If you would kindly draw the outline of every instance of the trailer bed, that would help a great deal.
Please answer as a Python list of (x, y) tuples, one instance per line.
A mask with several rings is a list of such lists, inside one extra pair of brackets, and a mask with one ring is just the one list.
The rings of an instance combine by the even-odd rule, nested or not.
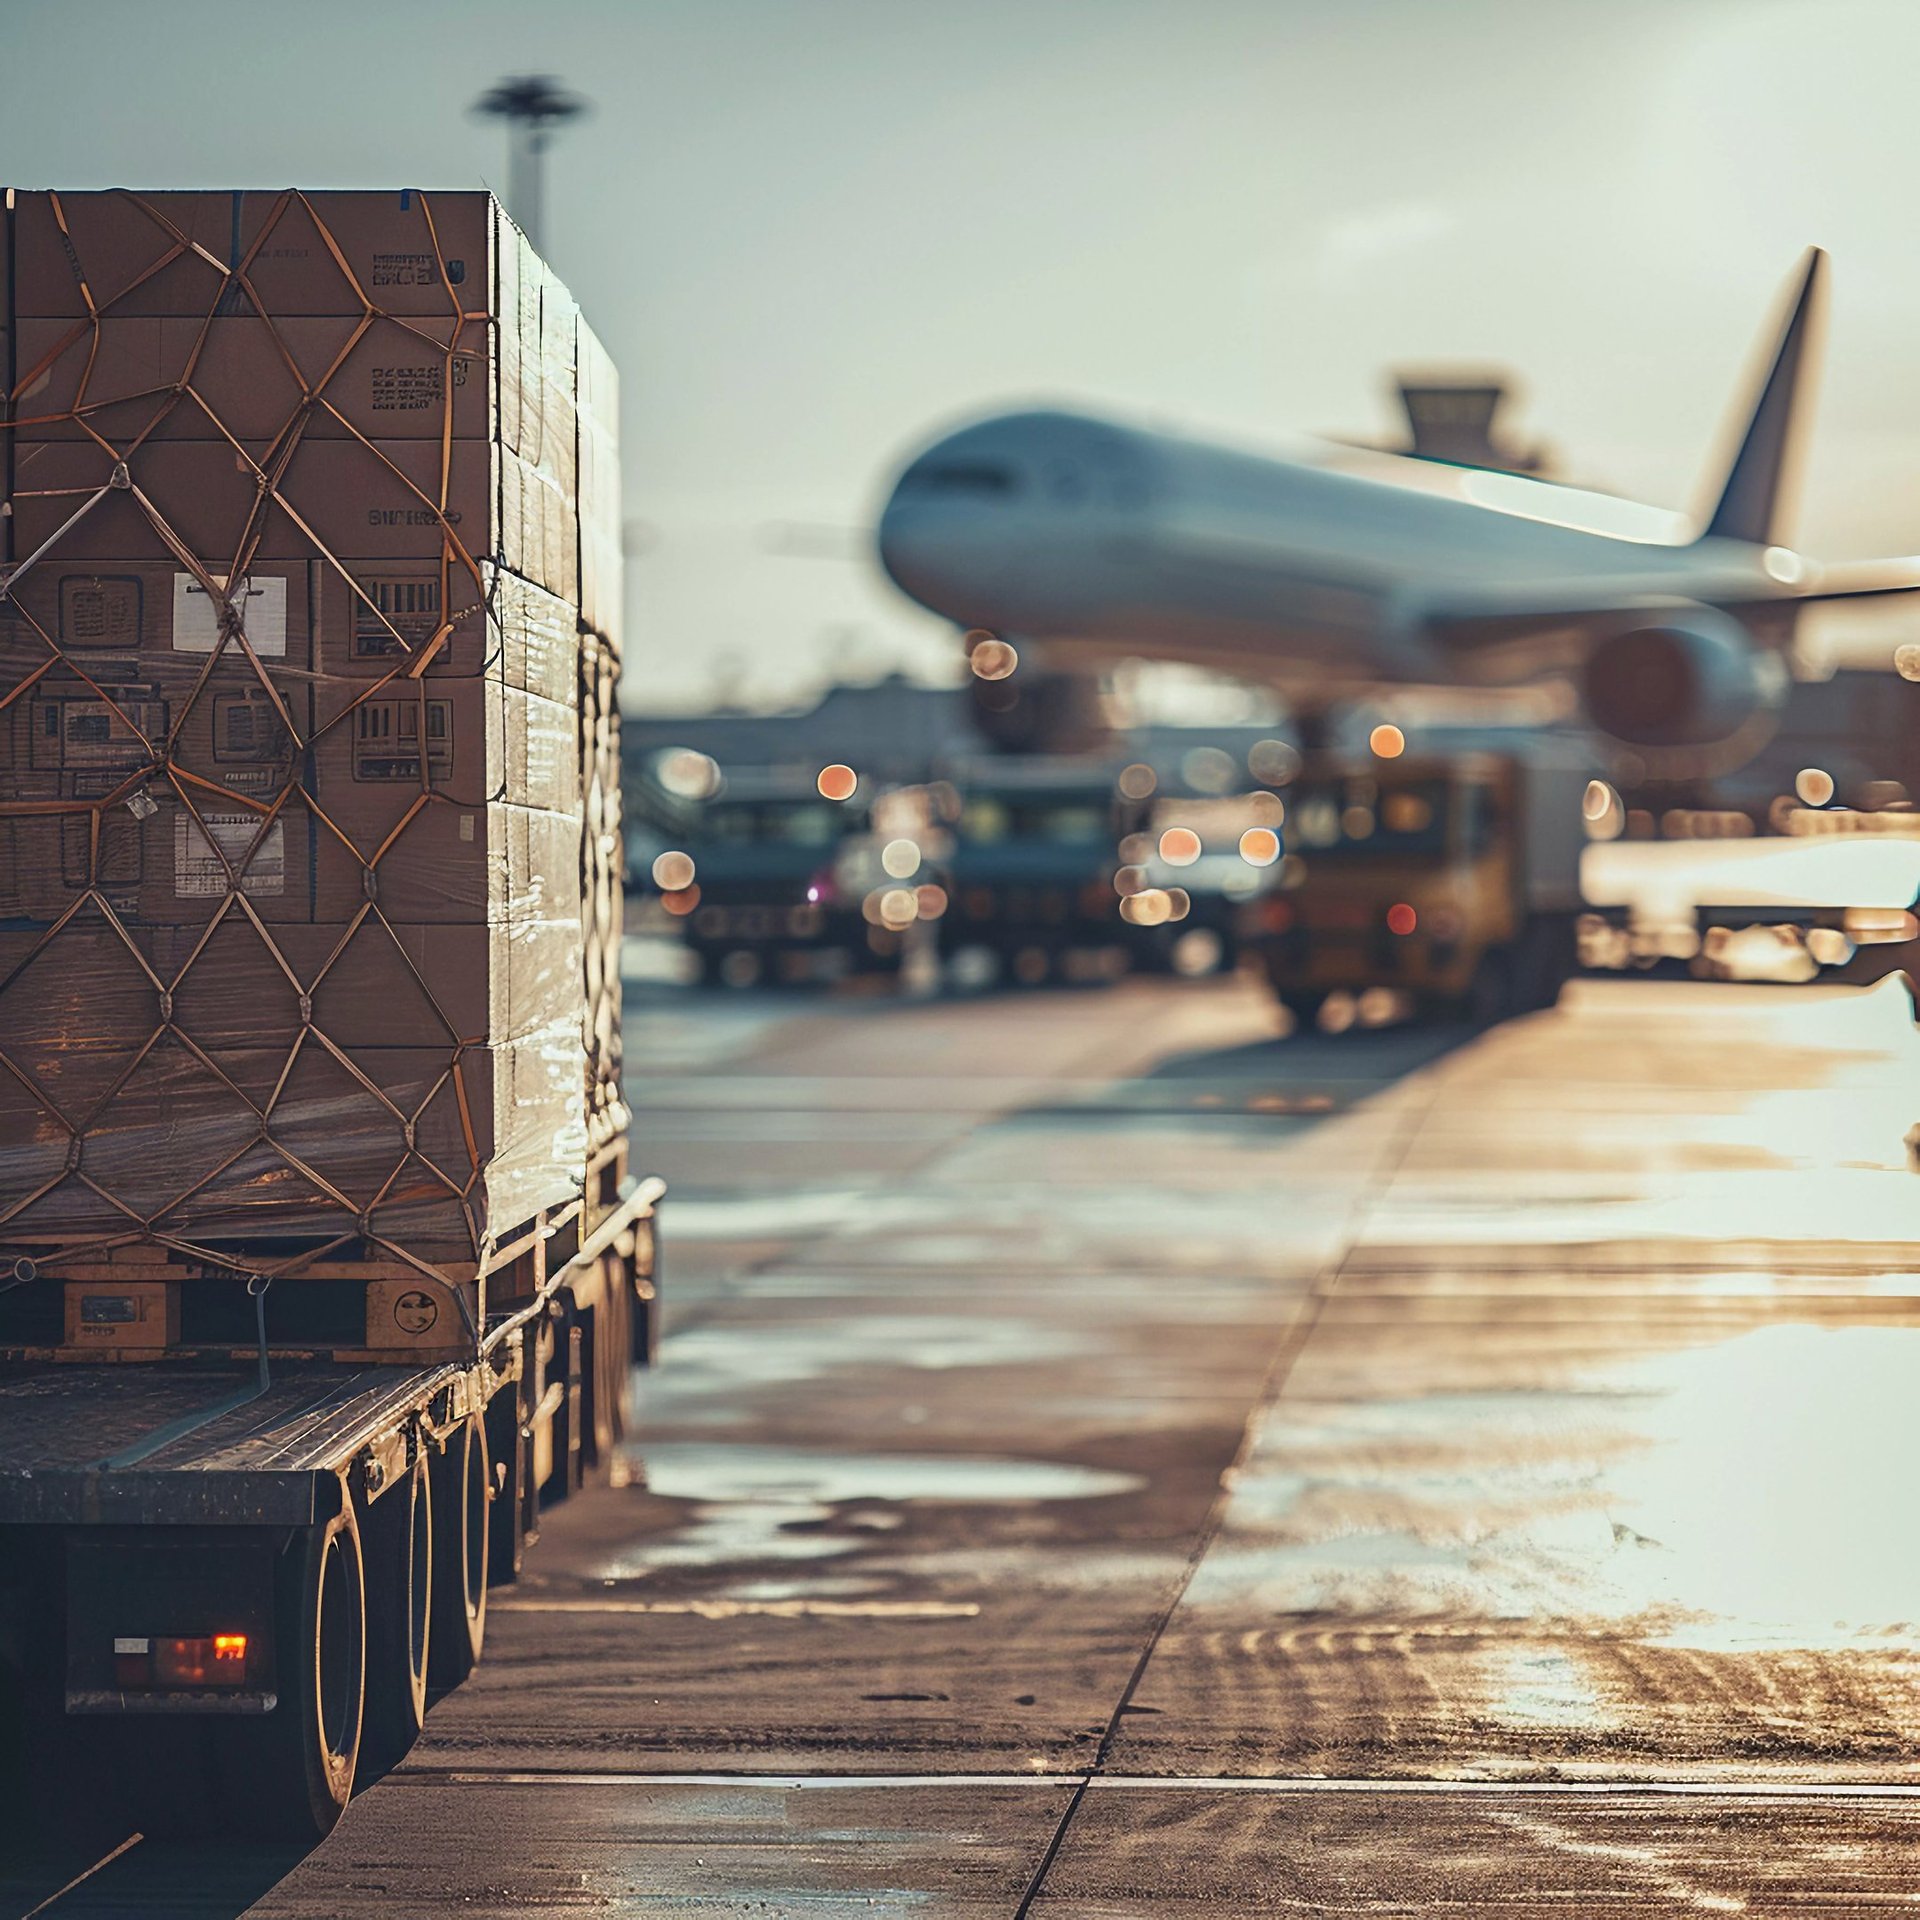
[(423, 1368), (280, 1362), (264, 1394), (231, 1404), (258, 1384), (255, 1366), (54, 1366), (0, 1378), (0, 1523), (306, 1525), (314, 1521), (319, 1481), (337, 1477), (367, 1450), (378, 1447), (413, 1414), (432, 1407), (444, 1423), (464, 1416), (474, 1366), (447, 1363)]

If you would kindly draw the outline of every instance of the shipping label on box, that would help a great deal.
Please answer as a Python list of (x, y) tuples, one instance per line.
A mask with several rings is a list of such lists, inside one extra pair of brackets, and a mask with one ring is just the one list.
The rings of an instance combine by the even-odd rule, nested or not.
[(138, 647), (142, 636), (143, 582), (134, 574), (84, 574), (67, 576), (61, 580), (57, 632), (61, 642), (86, 647)]
[[(503, 219), (489, 194), (472, 191), (353, 191), (314, 192), (281, 209), (264, 236), (248, 276), (267, 310), (287, 313), (349, 311), (355, 288), (380, 311), (430, 316), (457, 310), (484, 313), (491, 310), (494, 234)], [(349, 280), (334, 257), (344, 260)]]
[(57, 670), (40, 678), (33, 695), (0, 710), (0, 776), (6, 777), (16, 799), (100, 801), (115, 815), (142, 816), (153, 794), (170, 790), (164, 762), (200, 780), (265, 803), (298, 781), (296, 744), (286, 718), (289, 700), (304, 710), (305, 690), (277, 696), (247, 673), (225, 673), (216, 676), (189, 701), (179, 685), (107, 683), (102, 687)]
[[(25, 766), (35, 772), (121, 774), (147, 763), (167, 736), (168, 702), (140, 691), (116, 690), (116, 697), (109, 700), (82, 683), (44, 692), (27, 704), (29, 746)], [(63, 784), (61, 791), (71, 797), (87, 797), (87, 785), (104, 792), (107, 786), (81, 780)]]
[[(216, 584), (228, 594), (230, 609), (253, 651), (262, 658), (284, 658), (287, 650), (287, 580), (282, 576), (243, 577), (230, 589), (226, 575), (213, 575)], [(213, 595), (191, 573), (175, 572), (173, 586), (173, 649), (183, 652), (212, 653), (221, 641), (221, 610)], [(239, 654), (238, 645), (230, 645), (230, 650)]]
[[(315, 824), (300, 794), (283, 800), (273, 819), (240, 807), (216, 808), (210, 815), (211, 841), (171, 788), (156, 784), (147, 789), (158, 809), (137, 824), (124, 806), (108, 808), (104, 822), (137, 826), (140, 846), (139, 887), (114, 897), (117, 912), (134, 924), (149, 927), (202, 927), (220, 913), (230, 890), (245, 893), (254, 913), (273, 926), (312, 920)], [(242, 871), (247, 847), (256, 833), (260, 841)], [(239, 873), (231, 884), (222, 855)], [(202, 797), (195, 804), (207, 815), (208, 802)]]
[[(96, 679), (176, 681), (182, 691), (190, 690), (217, 635), (217, 612), (196, 575), (182, 571), (175, 556), (64, 555), (56, 548), (15, 580), (0, 607), (0, 686), (43, 666), (50, 652), (66, 653)], [(316, 581), (322, 562), (259, 560), (236, 588), (245, 629), (264, 665), (289, 668), (288, 688), (304, 684)], [(222, 661), (245, 668), (245, 653), (230, 644)], [(208, 577), (225, 580), (216, 568)]]
[(285, 824), (277, 818), (263, 829), (260, 817), (252, 814), (207, 814), (202, 817), (205, 829), (184, 811), (174, 819), (174, 892), (179, 899), (218, 898), (237, 888), (251, 897), (278, 897), (286, 893), (287, 881)]
[(352, 777), (357, 781), (401, 782), (417, 789), (423, 784), (423, 752), (425, 756), (425, 785), (441, 788), (451, 777), (454, 763), (453, 700), (412, 695), (364, 700), (352, 714)]
[(344, 576), (333, 574), (317, 663), (328, 679), (363, 681), (407, 671), (447, 629), (424, 672), (435, 678), (478, 675), (485, 672), (492, 649), (487, 629), (486, 589), (458, 562), (411, 565), (340, 556)]

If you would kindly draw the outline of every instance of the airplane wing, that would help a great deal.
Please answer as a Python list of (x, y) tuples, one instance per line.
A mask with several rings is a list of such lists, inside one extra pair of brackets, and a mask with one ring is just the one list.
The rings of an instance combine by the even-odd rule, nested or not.
[(1680, 613), (1705, 606), (1737, 614), (1856, 599), (1920, 593), (1920, 556), (1825, 564), (1802, 562), (1804, 577), (1791, 581), (1757, 577), (1749, 570), (1702, 571), (1699, 578), (1676, 580), (1672, 573), (1591, 583), (1562, 583), (1557, 590), (1544, 592), (1532, 585), (1477, 587), (1421, 597), (1420, 614), (1429, 631), (1463, 640), (1482, 628), (1492, 635), (1564, 627), (1616, 627), (1622, 619)]

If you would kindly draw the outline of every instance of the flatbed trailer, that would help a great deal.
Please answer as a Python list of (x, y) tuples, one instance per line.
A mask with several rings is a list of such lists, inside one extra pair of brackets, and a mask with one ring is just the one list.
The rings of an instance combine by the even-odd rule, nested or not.
[(249, 1830), (308, 1838), (332, 1825), (361, 1777), (398, 1759), (419, 1729), (429, 1695), (461, 1681), (482, 1652), (488, 1587), (515, 1578), (544, 1506), (563, 1498), (612, 1457), (629, 1366), (650, 1360), (657, 1335), (655, 1214), (662, 1183), (629, 1180), (544, 1268), (533, 1298), (489, 1316), (465, 1356), (411, 1365), (347, 1360), (277, 1347), (263, 1335), (253, 1348), (183, 1350), (141, 1361), (61, 1357), (63, 1348), (0, 1347), (0, 1670), (11, 1671), (25, 1784), (63, 1800), (115, 1798), (146, 1818), (200, 1817)]

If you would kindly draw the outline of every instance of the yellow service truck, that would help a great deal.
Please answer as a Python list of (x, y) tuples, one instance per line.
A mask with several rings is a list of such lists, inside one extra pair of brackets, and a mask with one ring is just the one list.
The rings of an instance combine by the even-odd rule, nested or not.
[(1285, 792), (1284, 853), (1272, 887), (1241, 910), (1240, 945), (1299, 1024), (1383, 1023), (1389, 1019), (1466, 1017), (1482, 1025), (1551, 1001), (1574, 966), (1580, 853), (1585, 843), (1582, 802), (1590, 771), (1577, 753), (1552, 741), (1509, 749), (1310, 756)]

